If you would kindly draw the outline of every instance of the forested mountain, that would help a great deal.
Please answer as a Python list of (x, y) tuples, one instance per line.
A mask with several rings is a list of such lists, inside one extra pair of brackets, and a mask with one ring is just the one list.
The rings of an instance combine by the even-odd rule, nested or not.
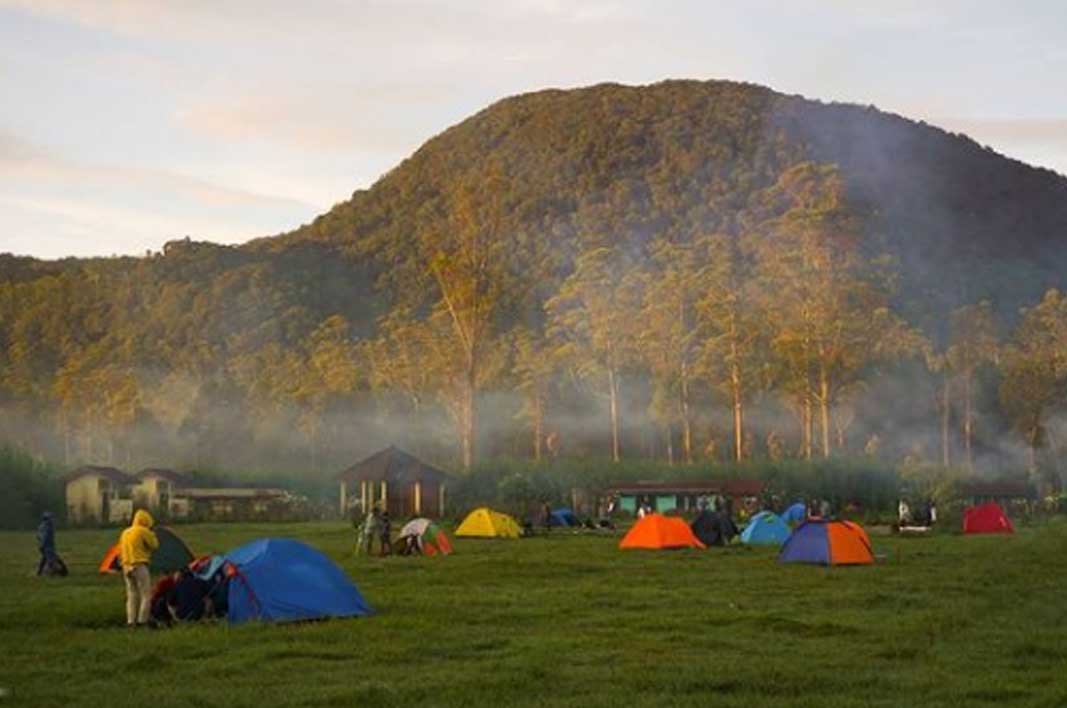
[(1058, 292), (1067, 279), (1067, 178), (1005, 158), (963, 137), (870, 108), (817, 102), (739, 83), (674, 81), (643, 87), (604, 85), (569, 91), (550, 90), (504, 99), (432, 139), (379, 181), (297, 231), (230, 248), (194, 240), (173, 241), (148, 258), (49, 262), (0, 255), (0, 433), (59, 460), (320, 469), (394, 440), (444, 462), (471, 463), (478, 454), (645, 456), (709, 459), (854, 454), (1003, 466), (1059, 457), (1053, 432), (1059, 420), (1067, 341)]

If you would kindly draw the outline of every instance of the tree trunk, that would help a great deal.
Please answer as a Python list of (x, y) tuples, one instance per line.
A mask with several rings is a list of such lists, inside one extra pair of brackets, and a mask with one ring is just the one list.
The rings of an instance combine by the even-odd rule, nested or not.
[(535, 395), (533, 403), (534, 427), (534, 457), (535, 461), (541, 461), (542, 457), (543, 423), (543, 404), (540, 395)]
[(473, 357), (468, 357), (467, 365), (463, 385), (463, 398), (461, 408), (461, 425), (462, 465), (465, 470), (471, 470), (475, 459), (474, 444), (476, 424), (475, 398), (476, 372)]
[(674, 457), (673, 440), (673, 432), (669, 423), (665, 427), (665, 435), (667, 459), (669, 465), (673, 465), (675, 461)]
[(731, 386), (733, 402), (733, 415), (735, 460), (739, 462), (743, 459), (743, 438), (744, 430), (743, 407), (743, 391), (739, 366), (735, 363), (731, 367)]
[(812, 456), (812, 434), (813, 422), (812, 399), (810, 391), (806, 391), (804, 395), (802, 406), (801, 420), (802, 428), (802, 453), (805, 459), (810, 460)]
[(966, 461), (967, 470), (973, 470), (973, 463), (972, 440), (973, 431), (972, 410), (972, 376), (969, 374), (965, 374), (964, 381), (964, 422), (963, 427)]
[(1036, 452), (1039, 430), (1038, 426), (1035, 424), (1030, 430), (1028, 434), (1029, 442), (1028, 458), (1029, 470), (1031, 473), (1035, 472), (1037, 468), (1036, 461)]
[(819, 397), (820, 419), (823, 454), (823, 458), (829, 458), (831, 453), (830, 420), (829, 382), (827, 373), (823, 365), (820, 369), (820, 379), (819, 383), (820, 389)]
[(689, 392), (687, 375), (684, 370), (680, 385), (681, 398), (680, 402), (681, 410), (683, 458), (685, 463), (692, 463), (693, 459), (692, 452), (692, 435), (689, 404)]
[(612, 445), (612, 458), (613, 462), (618, 462), (621, 460), (619, 435), (619, 386), (618, 375), (614, 368), (608, 368), (610, 406), (610, 414)]
[(943, 385), (941, 408), (941, 433), (942, 463), (944, 467), (950, 467), (950, 445), (949, 441), (951, 400), (950, 395), (951, 382), (949, 377), (946, 373)]

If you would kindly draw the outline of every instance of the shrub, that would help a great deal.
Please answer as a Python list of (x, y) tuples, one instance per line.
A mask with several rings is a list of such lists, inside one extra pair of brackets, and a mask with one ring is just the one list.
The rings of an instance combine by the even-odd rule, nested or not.
[(42, 512), (51, 510), (58, 520), (63, 520), (65, 504), (61, 469), (36, 459), (23, 450), (3, 445), (0, 449), (0, 529), (26, 529), (35, 527)]

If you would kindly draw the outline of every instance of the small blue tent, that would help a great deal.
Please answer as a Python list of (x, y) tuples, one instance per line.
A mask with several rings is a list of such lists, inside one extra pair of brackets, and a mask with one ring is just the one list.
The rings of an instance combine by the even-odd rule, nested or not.
[(272, 622), (282, 622), (337, 617), (365, 616), (373, 612), (355, 586), (338, 566), (318, 550), (298, 541), (286, 539), (259, 539), (224, 555), (223, 561), (230, 569), (227, 620), (234, 624), (254, 620)]
[(793, 526), (802, 522), (807, 518), (807, 510), (804, 502), (796, 502), (786, 509), (781, 516), (781, 520), (788, 525)]
[(578, 519), (570, 508), (562, 508), (551, 511), (549, 522), (550, 526), (572, 527), (576, 527), (580, 525)]
[(752, 517), (741, 534), (741, 542), (745, 544), (758, 545), (781, 545), (789, 538), (790, 529), (777, 515), (770, 511), (761, 511)]

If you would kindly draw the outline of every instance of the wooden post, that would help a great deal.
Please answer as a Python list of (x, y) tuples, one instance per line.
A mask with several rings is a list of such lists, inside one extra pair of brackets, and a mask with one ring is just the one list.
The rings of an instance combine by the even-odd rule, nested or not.
[(384, 479), (381, 482), (381, 498), (382, 510), (385, 511), (388, 509), (387, 494), (387, 483)]
[(417, 481), (414, 484), (414, 513), (417, 515), (421, 515), (421, 482)]
[(340, 481), (340, 513), (342, 518), (346, 515), (347, 503), (347, 486), (345, 481)]
[(443, 481), (439, 484), (438, 491), (438, 517), (445, 517), (445, 485)]

